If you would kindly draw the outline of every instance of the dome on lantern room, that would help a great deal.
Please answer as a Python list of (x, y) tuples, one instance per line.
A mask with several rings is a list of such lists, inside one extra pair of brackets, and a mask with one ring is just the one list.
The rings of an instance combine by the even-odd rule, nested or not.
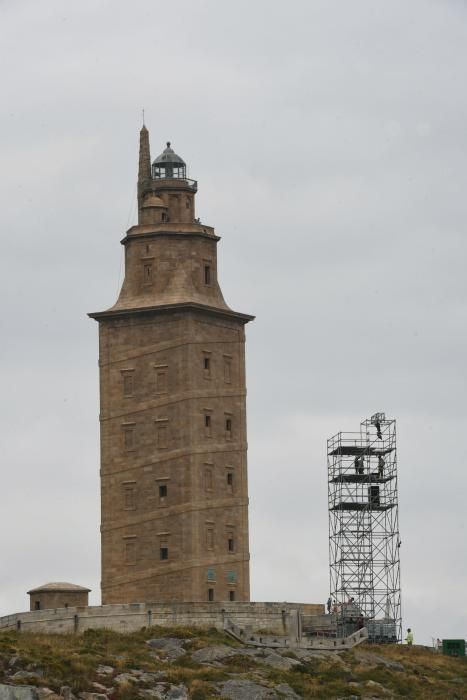
[(171, 143), (169, 140), (164, 151), (152, 162), (152, 174), (154, 178), (186, 178), (186, 165), (183, 159), (178, 155), (174, 151), (171, 147)]

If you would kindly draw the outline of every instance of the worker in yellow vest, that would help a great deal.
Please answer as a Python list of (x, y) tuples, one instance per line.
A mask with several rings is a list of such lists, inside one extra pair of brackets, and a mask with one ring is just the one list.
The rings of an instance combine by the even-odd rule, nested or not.
[(409, 627), (407, 630), (407, 635), (405, 640), (408, 646), (412, 646), (413, 642), (413, 633)]

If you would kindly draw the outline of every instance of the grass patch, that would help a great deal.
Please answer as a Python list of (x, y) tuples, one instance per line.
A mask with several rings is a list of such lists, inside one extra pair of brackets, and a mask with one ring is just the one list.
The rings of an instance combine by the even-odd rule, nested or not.
[[(302, 661), (299, 666), (283, 671), (261, 664), (261, 658), (236, 655), (225, 659), (220, 667), (210, 667), (194, 662), (189, 653), (201, 648), (222, 644), (241, 650), (241, 644), (215, 629), (177, 628), (153, 627), (130, 634), (101, 630), (90, 630), (80, 635), (58, 635), (9, 632), (0, 633), (0, 679), (5, 679), (18, 670), (41, 671), (43, 675), (39, 680), (28, 679), (27, 685), (47, 686), (56, 692), (64, 685), (71, 686), (73, 692), (93, 691), (92, 684), (94, 680), (108, 686), (112, 685), (112, 676), (97, 676), (98, 665), (112, 666), (115, 670), (114, 675), (134, 669), (151, 672), (163, 671), (163, 681), (175, 685), (186, 684), (192, 700), (221, 700), (213, 685), (232, 678), (249, 679), (272, 687), (284, 683), (289, 685), (301, 698), (327, 700), (331, 698), (377, 694), (364, 685), (369, 680), (376, 681), (388, 689), (394, 698), (409, 698), (413, 700), (467, 700), (467, 660), (463, 658), (450, 658), (416, 647), (365, 645), (339, 655), (344, 664), (338, 662), (334, 656), (327, 659), (317, 657)], [(184, 640), (188, 653), (171, 663), (157, 658), (157, 652), (145, 643), (149, 638), (176, 637)], [(143, 685), (135, 683), (124, 683), (116, 687), (112, 700), (135, 700)], [(388, 668), (383, 664), (364, 661), (365, 652), (403, 663), (404, 671)], [(13, 669), (8, 669), (8, 661), (15, 656), (20, 657)], [(283, 655), (290, 658), (297, 658), (292, 650), (286, 650)], [(349, 683), (355, 680), (360, 686)]]

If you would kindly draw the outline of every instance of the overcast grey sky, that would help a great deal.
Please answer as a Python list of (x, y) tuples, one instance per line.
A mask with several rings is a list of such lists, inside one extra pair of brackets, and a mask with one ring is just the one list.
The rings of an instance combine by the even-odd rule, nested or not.
[(49, 580), (69, 580), (93, 588), (91, 602), (99, 603), (99, 494), (97, 324), (85, 315), (113, 304), (122, 280), (120, 239), (134, 219), (138, 136), (144, 107), (154, 158), (169, 138), (199, 183), (197, 213), (223, 237), (219, 245), (219, 277), (227, 302), (236, 310), (258, 316), (247, 328), (248, 406), (252, 595), (255, 600), (324, 601), (328, 593), (326, 438), (340, 430), (357, 430), (360, 420), (381, 409), (398, 420), (401, 547), (404, 626), (414, 628), (416, 641), (467, 636), (466, 583), (467, 462), (466, 417), (466, 252), (467, 4), (459, 0), (292, 0), (286, 4), (268, 0), (132, 0), (42, 0), (0, 0), (1, 129), (0, 216), (3, 241), (1, 263), (2, 478), (0, 524), (0, 615), (27, 609), (26, 590)]

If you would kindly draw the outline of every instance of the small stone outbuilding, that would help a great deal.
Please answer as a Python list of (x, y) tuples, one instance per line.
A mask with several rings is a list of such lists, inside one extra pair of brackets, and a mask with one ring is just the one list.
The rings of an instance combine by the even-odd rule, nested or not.
[(75, 584), (64, 582), (52, 582), (28, 591), (30, 598), (30, 611), (37, 610), (88, 606), (88, 596), (90, 589)]

